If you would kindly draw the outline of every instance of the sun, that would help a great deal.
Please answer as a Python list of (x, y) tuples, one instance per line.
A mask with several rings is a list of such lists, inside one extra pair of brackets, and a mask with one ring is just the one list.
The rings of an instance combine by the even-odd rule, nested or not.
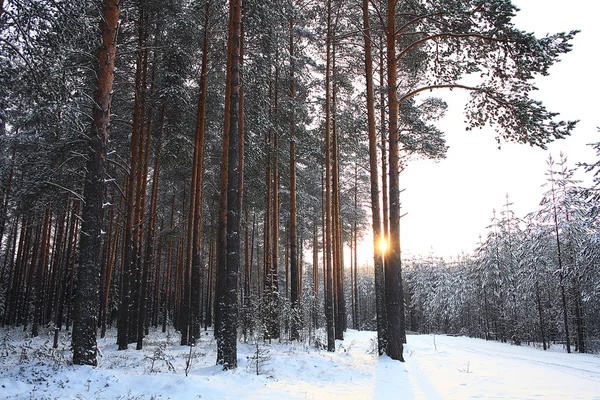
[(383, 238), (382, 237), (379, 243), (379, 247), (382, 253), (386, 251), (387, 247), (387, 243), (385, 239)]

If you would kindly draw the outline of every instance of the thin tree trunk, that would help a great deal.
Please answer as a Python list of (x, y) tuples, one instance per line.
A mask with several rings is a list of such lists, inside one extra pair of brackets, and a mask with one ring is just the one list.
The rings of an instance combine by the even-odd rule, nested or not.
[(117, 35), (119, 15), (119, 2), (112, 0), (104, 0), (102, 4), (102, 18), (100, 25), (102, 44), (99, 50), (96, 93), (94, 98), (93, 119), (89, 145), (90, 152), (87, 164), (87, 174), (85, 182), (84, 195), (85, 200), (82, 215), (82, 232), (79, 251), (78, 285), (72, 341), (73, 355), (73, 363), (83, 365), (96, 365), (96, 339), (98, 299), (101, 254), (102, 248), (101, 228), (103, 221), (103, 196), (105, 183), (106, 157), (108, 142), (108, 128), (110, 117), (110, 109)]
[[(253, 215), (252, 230), (250, 242), (250, 248), (249, 265), (247, 266), (248, 280), (248, 295), (250, 298), (252, 291), (251, 293), (252, 283), (252, 271), (254, 262), (255, 246), (256, 217), (256, 214), (253, 210)], [(257, 265), (256, 271), (257, 269), (257, 283), (256, 287), (258, 292), (258, 298), (260, 298), (260, 279), (259, 274), (260, 268), (258, 267), (259, 263), (257, 261), (256, 265)], [(246, 206), (247, 209), (247, 203)]]
[[(4, 279), (0, 282), (1, 286), (6, 288), (5, 299), (3, 305), (3, 318), (0, 322), (2, 325), (6, 325), (11, 312), (10, 301), (16, 288), (15, 283), (17, 279), (15, 266), (14, 253), (16, 249), (18, 233), (18, 229), (20, 220), (20, 215), (17, 215), (13, 224), (11, 232), (8, 239), (4, 255), (3, 272), (0, 276), (0, 279)], [(5, 272), (8, 279), (4, 281)]]
[[(114, 267), (112, 258), (114, 245), (118, 240), (120, 212), (117, 212), (121, 209), (122, 201), (122, 196), (119, 196), (121, 200), (116, 213), (115, 210), (115, 195), (113, 194), (111, 205), (111, 209), (109, 217), (109, 223), (107, 240), (104, 245), (103, 262), (103, 269), (101, 295), (100, 308), (100, 322), (101, 330), (100, 337), (104, 339), (106, 331), (106, 316), (108, 305), (108, 301), (112, 276), (113, 268)], [(115, 221), (115, 213), (116, 215), (116, 224)]]
[(334, 82), (332, 86), (332, 112), (333, 116), (332, 129), (332, 176), (332, 192), (333, 238), (334, 252), (333, 256), (334, 262), (333, 273), (335, 304), (335, 339), (343, 340), (346, 327), (346, 309), (344, 291), (344, 272), (343, 247), (341, 221), (341, 215), (339, 179), (339, 151), (337, 121), (337, 90), (336, 77), (337, 73), (336, 64), (336, 47), (334, 42), (332, 56), (332, 73)]
[[(2, 207), (0, 210), (0, 245), (4, 236), (4, 232), (7, 212), (8, 212), (8, 206), (10, 198), (13, 180), (14, 174), (15, 150), (13, 147), (10, 167), (6, 185), (2, 198), (0, 200), (1, 201), (0, 206)], [(0, 17), (2, 15), (1, 13), (4, 11), (0, 3)]]
[(42, 234), (40, 244), (40, 253), (39, 260), (34, 258), (32, 261), (32, 269), (36, 269), (35, 278), (35, 287), (34, 312), (32, 322), (32, 337), (37, 337), (39, 334), (39, 324), (43, 323), (42, 318), (44, 294), (44, 283), (47, 267), (47, 262), (49, 250), (48, 245), (48, 241), (50, 234), (51, 228), (52, 212), (51, 208), (47, 205), (44, 215), (44, 221), (42, 225)]
[[(273, 175), (272, 198), (273, 202), (272, 213), (272, 239), (271, 284), (272, 300), (271, 309), (272, 315), (271, 319), (270, 338), (280, 338), (280, 321), (281, 317), (279, 311), (280, 304), (279, 293), (279, 221), (280, 217), (279, 190), (279, 133), (273, 130)], [(274, 96), (273, 117), (276, 124), (278, 119), (279, 67), (279, 55), (278, 48), (276, 48), (275, 61)]]
[[(384, 58), (385, 50), (383, 46), (383, 34), (380, 37), (380, 68), (379, 72), (380, 80), (380, 125), (382, 170), (381, 174), (382, 184), (382, 216), (383, 230), (381, 233), (381, 238), (387, 245), (389, 242), (389, 201), (388, 196), (389, 192), (388, 183), (388, 163), (387, 148), (388, 138), (386, 132), (386, 119), (385, 115), (386, 105), (385, 97), (386, 93), (383, 89), (385, 86), (385, 63)], [(386, 254), (382, 253), (382, 260), (384, 266), (385, 264)]]
[(60, 284), (60, 278), (62, 272), (61, 263), (66, 245), (66, 238), (65, 233), (67, 209), (61, 209), (56, 219), (56, 224), (54, 230), (54, 237), (53, 241), (54, 248), (52, 252), (51, 268), (51, 273), (48, 284), (49, 288), (46, 295), (45, 302), (46, 300), (45, 311), (44, 324), (52, 322), (57, 303)]
[(31, 256), (29, 254), (29, 248), (25, 255), (23, 260), (24, 264), (25, 278), (25, 284), (21, 310), (22, 310), (21, 318), (23, 326), (23, 331), (25, 332), (30, 321), (32, 314), (30, 308), (33, 302), (32, 299), (32, 291), (35, 291), (34, 281), (36, 274), (38, 254), (41, 250), (41, 239), (43, 224), (36, 220), (36, 226), (34, 239), (31, 246), (33, 250)]
[(203, 210), (204, 144), (207, 97), (208, 56), (209, 32), (210, 2), (206, 2), (205, 9), (203, 44), (203, 50), (201, 71), (200, 88), (201, 92), (199, 96), (196, 129), (196, 139), (195, 146), (197, 150), (196, 172), (194, 173), (195, 183), (192, 242), (191, 283), (191, 307), (190, 342), (194, 344), (200, 336), (202, 311), (201, 302), (201, 276), (202, 232)]
[[(143, 264), (142, 285), (139, 306), (136, 349), (140, 350), (142, 349), (144, 333), (145, 333), (148, 297), (148, 280), (149, 272), (153, 263), (153, 259), (155, 250), (155, 240), (157, 216), (158, 191), (159, 185), (160, 161), (160, 156), (161, 144), (159, 135), (155, 148), (155, 155), (152, 182), (152, 188), (148, 223), (145, 252)], [(165, 105), (163, 102), (160, 119), (160, 124), (163, 125)], [(149, 125), (148, 132), (151, 130)], [(151, 86), (154, 87), (154, 81)]]
[[(214, 334), (216, 339), (220, 341), (224, 327), (221, 321), (221, 309), (220, 304), (227, 289), (226, 281), (227, 271), (226, 256), (227, 258), (227, 213), (228, 195), (227, 191), (228, 179), (229, 144), (230, 138), (229, 136), (231, 112), (231, 78), (232, 62), (233, 34), (234, 6), (239, 0), (230, 1), (229, 8), (227, 53), (226, 80), (224, 107), (224, 125), (221, 162), (219, 208), (217, 230), (215, 262), (215, 302), (214, 313), (215, 325)], [(222, 352), (223, 347), (218, 345), (217, 363), (225, 358)]]
[(133, 117), (133, 128), (130, 151), (130, 167), (128, 177), (126, 193), (126, 202), (123, 251), (123, 265), (121, 279), (121, 288), (117, 330), (117, 343), (119, 351), (127, 349), (133, 330), (129, 328), (134, 322), (131, 311), (135, 306), (135, 294), (131, 289), (136, 277), (135, 270), (138, 252), (137, 247), (138, 242), (137, 237), (136, 215), (137, 207), (136, 195), (137, 171), (141, 168), (139, 164), (140, 156), (140, 148), (143, 142), (142, 133), (143, 119), (140, 123), (142, 95), (141, 91), (143, 76), (143, 63), (144, 43), (143, 22), (139, 21), (137, 66), (136, 71), (136, 88)]
[(128, 334), (130, 343), (137, 342), (137, 331), (140, 318), (140, 306), (143, 287), (143, 262), (142, 258), (143, 246), (143, 218), (146, 199), (147, 165), (148, 148), (150, 141), (150, 131), (146, 129), (146, 108), (148, 67), (147, 26), (146, 10), (143, 3), (140, 3), (139, 32), (138, 53), (141, 57), (141, 79), (137, 88), (138, 100), (138, 107), (134, 107), (134, 129), (138, 129), (139, 142), (137, 166), (135, 173), (135, 188), (133, 192), (135, 197), (135, 206), (133, 228), (133, 249), (131, 283), (132, 293), (131, 298)]
[(373, 71), (372, 63), (371, 38), (371, 32), (368, 8), (369, 4), (368, 0), (363, 0), (363, 23), (365, 34), (365, 72), (367, 91), (367, 107), (370, 169), (370, 183), (371, 205), (373, 237), (375, 280), (375, 296), (377, 323), (378, 351), (380, 356), (386, 352), (387, 344), (387, 318), (385, 296), (385, 280), (383, 258), (383, 251), (380, 250), (380, 243), (385, 237), (381, 230), (381, 218), (379, 192), (378, 177), (377, 144), (375, 121)]
[(325, 308), (327, 332), (327, 349), (330, 353), (335, 351), (335, 340), (334, 307), (332, 259), (332, 245), (331, 240), (332, 236), (331, 195), (331, 178), (330, 174), (331, 156), (330, 142), (331, 140), (331, 101), (330, 96), (332, 29), (331, 0), (327, 0), (327, 30), (325, 86), (325, 240), (325, 255), (326, 259), (325, 264), (326, 271), (325, 276)]
[(552, 186), (551, 186), (553, 210), (553, 215), (555, 232), (555, 236), (559, 271), (559, 285), (560, 285), (563, 314), (563, 319), (565, 330), (565, 335), (567, 352), (571, 354), (568, 320), (568, 310), (564, 282), (564, 277), (562, 255), (562, 248), (560, 240), (557, 206), (556, 205), (555, 190), (553, 174), (551, 169), (550, 173)]
[(211, 239), (209, 246), (209, 257), (207, 279), (207, 287), (205, 313), (205, 323), (204, 328), (206, 332), (208, 326), (212, 326), (212, 312), (213, 308), (212, 304), (213, 300), (214, 286), (215, 246), (216, 247), (215, 239)]
[(80, 218), (79, 213), (83, 202), (80, 201), (76, 201), (74, 213), (74, 229), (73, 244), (71, 248), (69, 262), (67, 266), (69, 270), (69, 275), (68, 277), (69, 281), (67, 299), (67, 309), (65, 325), (67, 331), (70, 325), (72, 308), (74, 301), (73, 291), (74, 291), (75, 276), (76, 272), (75, 269), (77, 257), (78, 240), (80, 227), (78, 218)]
[[(172, 252), (173, 244), (170, 239), (168, 246), (167, 255), (167, 266), (165, 280), (165, 286), (163, 304), (163, 310), (162, 333), (166, 332), (166, 328), (167, 324), (169, 307), (170, 303), (169, 304), (171, 282), (172, 270)], [(174, 227), (175, 201), (176, 195), (173, 189), (170, 220), (169, 229), (172, 233)]]
[[(160, 290), (162, 282), (161, 275), (162, 261), (162, 257), (163, 247), (159, 246), (157, 255), (156, 260), (156, 265), (154, 271), (154, 291), (153, 295), (152, 316), (152, 326), (156, 329), (158, 326), (159, 302), (160, 296)], [(160, 233), (164, 232), (164, 222), (161, 217)]]
[(543, 314), (543, 308), (542, 308), (540, 292), (539, 285), (536, 278), (535, 286), (536, 296), (537, 309), (538, 313), (540, 330), (541, 338), (543, 345), (543, 350), (547, 350), (546, 338), (545, 333), (545, 328)]
[(26, 269), (23, 260), (26, 256), (29, 250), (29, 243), (32, 229), (29, 216), (23, 214), (21, 222), (21, 228), (19, 236), (17, 255), (14, 263), (15, 275), (16, 277), (14, 285), (12, 287), (8, 310), (6, 315), (7, 325), (19, 324), (21, 321), (21, 312), (20, 307), (23, 288), (26, 281)]
[[(353, 300), (352, 309), (353, 315), (354, 329), (359, 330), (358, 319), (358, 306), (357, 273), (358, 262), (357, 257), (358, 253), (357, 244), (357, 226), (358, 194), (358, 166), (355, 160), (354, 167), (354, 215), (353, 228), (351, 238), (351, 242), (354, 246), (351, 246), (351, 255), (353, 253), (353, 259), (354, 263), (351, 262), (351, 271), (352, 279), (351, 290), (353, 294), (352, 298)], [(354, 268), (352, 268), (352, 264), (354, 264)]]
[(584, 321), (583, 312), (583, 304), (581, 291), (577, 282), (574, 285), (573, 291), (575, 307), (574, 307), (577, 336), (578, 349), (579, 353), (585, 353), (585, 331), (583, 321)]
[(313, 292), (312, 313), (313, 319), (312, 317), (313, 328), (316, 330), (318, 322), (318, 317), (317, 313), (319, 301), (319, 268), (318, 261), (319, 249), (317, 221), (315, 220), (313, 223), (313, 245), (312, 243), (313, 259), (312, 271), (313, 281)]
[[(174, 292), (174, 303), (173, 324), (176, 330), (181, 330), (182, 320), (182, 314), (181, 309), (183, 308), (182, 304), (184, 301), (184, 290), (182, 281), (185, 279), (186, 252), (187, 250), (185, 237), (180, 240), (178, 248), (176, 268), (176, 278)], [(185, 187), (184, 188), (182, 199), (183, 197), (182, 213), (180, 214), (179, 223), (183, 224), (186, 218), (190, 218), (191, 212), (187, 207), (187, 197)]]
[(296, 162), (295, 143), (296, 139), (295, 134), (295, 88), (294, 35), (294, 18), (290, 16), (289, 25), (289, 42), (290, 64), (289, 89), (290, 111), (290, 145), (289, 149), (290, 165), (290, 214), (289, 237), (290, 252), (291, 266), (290, 264), (291, 296), (292, 322), (290, 339), (295, 340), (299, 340), (299, 327), (300, 323), (299, 312), (299, 290), (300, 282), (299, 269), (297, 263), (297, 217), (296, 194)]

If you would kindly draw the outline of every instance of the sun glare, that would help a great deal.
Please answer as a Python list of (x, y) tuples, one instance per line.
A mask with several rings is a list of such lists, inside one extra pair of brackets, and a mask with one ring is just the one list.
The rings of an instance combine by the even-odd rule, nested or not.
[(385, 252), (387, 248), (387, 243), (385, 239), (383, 238), (380, 240), (379, 247), (381, 251), (381, 252)]

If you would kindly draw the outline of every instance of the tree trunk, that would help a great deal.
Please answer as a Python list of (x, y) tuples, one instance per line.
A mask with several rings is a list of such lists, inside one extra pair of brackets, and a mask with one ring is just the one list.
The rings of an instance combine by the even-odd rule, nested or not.
[[(15, 267), (14, 253), (17, 245), (18, 229), (21, 216), (17, 215), (14, 221), (11, 232), (7, 241), (6, 249), (4, 255), (3, 272), (0, 276), (0, 284), (5, 288), (5, 296), (2, 313), (3, 317), (0, 321), (0, 325), (6, 325), (11, 312), (10, 301), (16, 288), (15, 282), (17, 279)], [(8, 276), (8, 279), (4, 280), (4, 276)]]
[(190, 305), (191, 309), (190, 340), (193, 344), (200, 337), (202, 309), (201, 304), (201, 275), (202, 231), (203, 204), (204, 162), (204, 144), (206, 113), (207, 95), (208, 59), (209, 31), (210, 2), (206, 2), (205, 9), (203, 44), (203, 50), (201, 71), (200, 88), (201, 92), (199, 96), (196, 129), (196, 139), (195, 146), (197, 149), (197, 156), (195, 178), (195, 184), (193, 220), (192, 245), (191, 280), (191, 301)]
[(100, 23), (102, 42), (98, 55), (97, 88), (94, 99), (92, 131), (91, 131), (84, 194), (85, 200), (82, 215), (82, 231), (79, 250), (78, 285), (72, 341), (73, 355), (73, 363), (81, 365), (97, 365), (96, 334), (100, 284), (99, 280), (102, 245), (101, 229), (103, 221), (103, 196), (105, 183), (106, 157), (108, 142), (108, 126), (110, 118), (110, 108), (116, 49), (116, 44), (119, 15), (119, 2), (112, 0), (104, 0), (102, 4), (102, 19)]
[(565, 330), (565, 336), (567, 352), (571, 354), (568, 320), (568, 309), (565, 291), (562, 248), (560, 238), (558, 219), (558, 211), (557, 211), (554, 181), (552, 168), (550, 172), (553, 213), (553, 217), (557, 255), (559, 275), (559, 284), (561, 292), (563, 319)]
[(123, 262), (121, 280), (121, 288), (117, 330), (117, 342), (119, 351), (127, 349), (129, 341), (135, 341), (134, 330), (129, 328), (136, 325), (133, 310), (136, 304), (135, 297), (136, 293), (131, 286), (137, 281), (136, 267), (138, 259), (138, 228), (137, 224), (138, 202), (137, 194), (138, 172), (141, 168), (140, 161), (141, 153), (140, 149), (143, 142), (143, 126), (142, 103), (145, 99), (145, 90), (141, 90), (144, 77), (144, 54), (145, 48), (144, 41), (143, 12), (138, 23), (138, 51), (136, 65), (136, 89), (133, 114), (133, 128), (130, 151), (130, 166), (126, 190), (126, 203), (123, 250)]
[(575, 305), (574, 307), (577, 336), (578, 349), (579, 353), (585, 353), (585, 331), (584, 326), (583, 303), (581, 290), (578, 283), (575, 283), (573, 289), (574, 301)]
[(36, 220), (36, 226), (34, 239), (31, 246), (34, 249), (30, 257), (29, 255), (29, 251), (25, 252), (25, 256), (23, 260), (25, 275), (25, 284), (21, 310), (22, 310), (22, 318), (23, 330), (25, 332), (30, 321), (30, 318), (33, 314), (30, 308), (33, 302), (32, 299), (32, 291), (35, 292), (34, 280), (36, 276), (38, 254), (41, 250), (41, 240), (43, 225), (36, 217), (32, 217)]
[[(14, 174), (14, 169), (15, 149), (13, 148), (10, 167), (6, 185), (4, 190), (0, 199), (0, 206), (2, 207), (0, 210), (0, 244), (4, 236), (4, 232), (7, 212), (8, 212), (8, 206), (11, 193), (12, 186)], [(0, 5), (0, 17), (3, 10), (1, 4)]]
[(547, 350), (546, 338), (545, 333), (545, 328), (543, 314), (543, 310), (541, 300), (539, 285), (536, 278), (535, 286), (536, 296), (536, 302), (539, 320), (541, 338), (543, 345), (543, 350)]
[[(383, 46), (382, 34), (380, 37), (380, 68), (379, 72), (380, 78), (380, 125), (381, 147), (382, 173), (381, 171), (382, 187), (382, 214), (383, 231), (381, 233), (381, 240), (385, 241), (386, 245), (389, 243), (389, 201), (388, 196), (389, 192), (388, 183), (388, 169), (387, 148), (388, 138), (386, 132), (386, 119), (385, 114), (386, 104), (385, 97), (386, 93), (383, 89), (385, 86), (385, 65), (384, 58), (385, 50)], [(386, 255), (384, 251), (382, 254), (382, 269), (386, 262)]]
[(290, 111), (290, 142), (289, 153), (290, 161), (290, 218), (289, 233), (290, 265), (290, 278), (291, 286), (290, 297), (292, 313), (291, 333), (290, 336), (292, 340), (299, 340), (299, 327), (300, 323), (299, 314), (299, 271), (297, 261), (297, 226), (296, 193), (296, 177), (295, 130), (295, 116), (294, 112), (295, 104), (295, 87), (294, 34), (294, 18), (290, 16), (289, 23), (289, 42), (290, 64), (289, 89)]
[[(172, 254), (173, 244), (171, 239), (168, 244), (167, 257), (167, 264), (165, 280), (165, 286), (163, 302), (163, 309), (162, 332), (165, 333), (166, 331), (168, 317), (168, 313), (170, 304), (169, 300), (171, 295), (170, 290), (172, 278)], [(175, 202), (176, 195), (175, 191), (173, 191), (171, 209), (170, 221), (169, 230), (173, 232), (174, 226)]]
[[(279, 134), (275, 129), (273, 132), (273, 166), (272, 170), (273, 174), (272, 197), (273, 204), (272, 209), (272, 245), (271, 250), (272, 254), (271, 269), (271, 290), (272, 294), (271, 313), (271, 325), (269, 330), (270, 338), (280, 338), (280, 324), (281, 316), (279, 310), (280, 306), (279, 289), (279, 222), (280, 218), (279, 183)], [(273, 111), (273, 119), (277, 125), (278, 119), (279, 67), (279, 55), (278, 48), (276, 48), (275, 61), (275, 72), (273, 88), (273, 96), (274, 100)]]
[[(240, 0), (231, 0), (229, 6), (227, 56), (225, 98), (224, 101), (224, 124), (220, 179), (220, 192), (216, 243), (215, 266), (216, 271), (215, 278), (215, 303), (214, 312), (215, 326), (214, 333), (216, 340), (221, 341), (220, 337), (224, 328), (221, 319), (221, 305), (227, 289), (226, 283), (227, 269), (226, 261), (227, 253), (227, 199), (228, 195), (227, 191), (228, 185), (229, 136), (231, 112), (231, 79), (233, 39), (234, 3)], [(225, 357), (221, 351), (224, 347), (218, 345), (217, 363), (220, 363)]]
[(231, 60), (231, 68), (228, 72), (230, 88), (229, 93), (230, 97), (229, 124), (228, 156), (227, 191), (226, 257), (224, 268), (216, 272), (220, 274), (219, 281), (223, 282), (220, 288), (218, 299), (219, 318), (220, 322), (218, 328), (220, 332), (217, 338), (217, 364), (221, 364), (225, 370), (237, 367), (237, 328), (238, 316), (237, 293), (238, 277), (240, 262), (240, 199), (238, 194), (239, 182), (243, 171), (239, 171), (239, 162), (238, 157), (243, 157), (243, 154), (239, 154), (239, 125), (240, 87), (240, 64), (242, 0), (234, 0), (231, 4), (231, 34), (228, 49), (228, 53)]
[(212, 239), (209, 245), (209, 258), (207, 276), (207, 288), (205, 310), (205, 323), (204, 328), (206, 332), (208, 326), (212, 326), (212, 311), (214, 308), (212, 307), (214, 288), (213, 289), (214, 284), (215, 254), (216, 240)]
[(318, 256), (319, 252), (318, 231), (318, 222), (316, 219), (313, 223), (313, 245), (312, 243), (313, 259), (312, 271), (313, 281), (313, 292), (312, 313), (313, 319), (312, 317), (313, 328), (316, 330), (318, 323), (318, 315), (317, 313), (319, 301), (319, 273)]
[(147, 91), (148, 57), (149, 49), (147, 45), (148, 34), (146, 12), (143, 3), (140, 4), (138, 55), (142, 57), (137, 60), (141, 61), (141, 79), (137, 88), (138, 100), (138, 107), (134, 107), (134, 129), (138, 129), (139, 141), (137, 167), (135, 173), (135, 201), (133, 250), (131, 284), (133, 289), (131, 298), (129, 322), (129, 343), (137, 342), (137, 333), (139, 322), (142, 318), (140, 314), (140, 306), (145, 283), (144, 278), (142, 252), (143, 254), (143, 229), (146, 198), (147, 171), (150, 136), (150, 126), (146, 127), (147, 111)]
[(327, 348), (330, 353), (335, 351), (334, 299), (333, 292), (332, 249), (332, 239), (331, 190), (331, 175), (330, 171), (331, 159), (331, 150), (330, 146), (331, 136), (331, 109), (330, 88), (331, 62), (332, 28), (332, 19), (331, 0), (327, 0), (327, 31), (325, 85), (325, 192), (325, 258), (326, 256), (325, 265), (326, 270), (325, 277), (325, 307), (327, 334)]
[[(148, 278), (150, 270), (152, 266), (155, 249), (155, 240), (157, 216), (158, 189), (159, 185), (160, 159), (161, 141), (159, 136), (155, 148), (155, 155), (152, 182), (152, 188), (146, 240), (146, 246), (143, 264), (142, 283), (139, 306), (136, 349), (141, 351), (146, 325), (146, 321), (148, 298)], [(160, 121), (162, 126), (164, 114), (164, 103), (161, 112)]]
[(403, 344), (405, 335), (403, 294), (401, 269), (400, 233), (399, 169), (398, 122), (399, 104), (397, 96), (397, 71), (395, 47), (395, 12), (397, 0), (388, 0), (386, 36), (387, 54), (388, 99), (389, 137), (389, 217), (390, 221), (389, 252), (386, 262), (385, 271), (386, 300), (388, 321), (388, 335), (387, 354), (394, 360), (404, 361), (403, 354)]
[(357, 277), (358, 259), (357, 238), (358, 234), (357, 229), (358, 192), (358, 165), (356, 161), (354, 163), (354, 216), (353, 227), (351, 237), (351, 252), (354, 263), (351, 262), (351, 288), (353, 301), (352, 306), (354, 329), (359, 330), (358, 319), (358, 292)]
[(334, 263), (333, 272), (335, 307), (335, 338), (341, 340), (344, 338), (343, 334), (346, 329), (346, 312), (344, 292), (344, 276), (343, 247), (341, 223), (340, 208), (339, 169), (339, 152), (338, 139), (337, 116), (336, 50), (335, 41), (332, 45), (332, 73), (333, 77), (332, 94), (332, 111), (333, 116), (332, 127), (332, 186), (333, 244), (334, 248), (333, 257)]
[(383, 258), (383, 252), (380, 248), (380, 243), (385, 237), (385, 232), (382, 236), (381, 227), (381, 220), (378, 179), (377, 142), (375, 122), (374, 99), (374, 92), (371, 43), (371, 30), (369, 21), (368, 0), (363, 0), (363, 23), (365, 34), (365, 72), (367, 91), (367, 110), (368, 124), (370, 179), (371, 208), (373, 232), (374, 263), (375, 275), (375, 297), (377, 321), (378, 353), (381, 355), (386, 352), (387, 344), (387, 320), (385, 294), (385, 282)]
[(39, 334), (39, 324), (43, 323), (42, 318), (43, 312), (44, 294), (45, 290), (44, 283), (46, 276), (47, 266), (47, 262), (49, 254), (49, 239), (51, 228), (52, 212), (51, 208), (47, 205), (44, 215), (44, 221), (42, 225), (42, 234), (40, 244), (40, 254), (39, 259), (32, 259), (32, 269), (35, 268), (35, 285), (34, 312), (32, 322), (32, 337), (37, 337)]
[[(118, 242), (120, 227), (119, 228), (120, 212), (122, 204), (122, 196), (120, 196), (119, 207), (115, 213), (115, 196), (113, 193), (111, 204), (111, 209), (109, 217), (109, 224), (107, 236), (107, 240), (104, 245), (103, 268), (100, 308), (100, 324), (101, 330), (100, 337), (104, 339), (106, 331), (106, 318), (112, 275), (114, 267), (113, 248), (116, 248), (116, 243)], [(116, 213), (116, 222), (115, 219), (115, 215)]]

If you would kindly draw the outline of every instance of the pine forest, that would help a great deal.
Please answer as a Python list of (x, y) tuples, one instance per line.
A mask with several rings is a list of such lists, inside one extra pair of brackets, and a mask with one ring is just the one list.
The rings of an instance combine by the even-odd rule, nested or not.
[[(565, 120), (533, 95), (536, 77), (549, 75), (551, 66), (568, 56), (580, 31), (574, 30), (539, 36), (520, 29), (514, 20), (518, 10), (511, 0), (129, 0), (1, 0), (0, 9), (0, 332), (23, 331), (28, 338), (48, 337), (55, 349), (68, 339), (69, 363), (98, 366), (99, 340), (111, 336), (117, 351), (144, 349), (152, 332), (168, 332), (191, 349), (208, 335), (217, 344), (213, 363), (222, 370), (236, 370), (240, 345), (256, 343), (256, 373), (260, 360), (258, 343), (298, 343), (327, 352), (346, 351), (340, 344), (349, 331), (376, 331), (375, 354), (407, 362), (407, 334), (444, 334), (546, 348), (559, 344), (569, 353), (600, 353), (600, 197), (598, 190), (600, 162), (570, 159), (563, 153), (548, 156), (543, 197), (527, 215), (516, 215), (510, 195), (499, 199), (473, 252), (448, 259), (434, 253), (405, 257), (401, 249), (401, 218), (409, 211), (402, 207), (403, 169), (417, 159), (444, 160), (448, 149), (443, 125), (438, 123), (452, 106), (444, 94), (461, 91), (470, 97), (463, 110), (467, 129), (493, 131), (498, 144), (512, 142), (541, 148), (570, 136), (579, 121)], [(359, 262), (363, 237), (375, 247), (367, 266)], [(600, 161), (600, 142), (592, 145)]]

